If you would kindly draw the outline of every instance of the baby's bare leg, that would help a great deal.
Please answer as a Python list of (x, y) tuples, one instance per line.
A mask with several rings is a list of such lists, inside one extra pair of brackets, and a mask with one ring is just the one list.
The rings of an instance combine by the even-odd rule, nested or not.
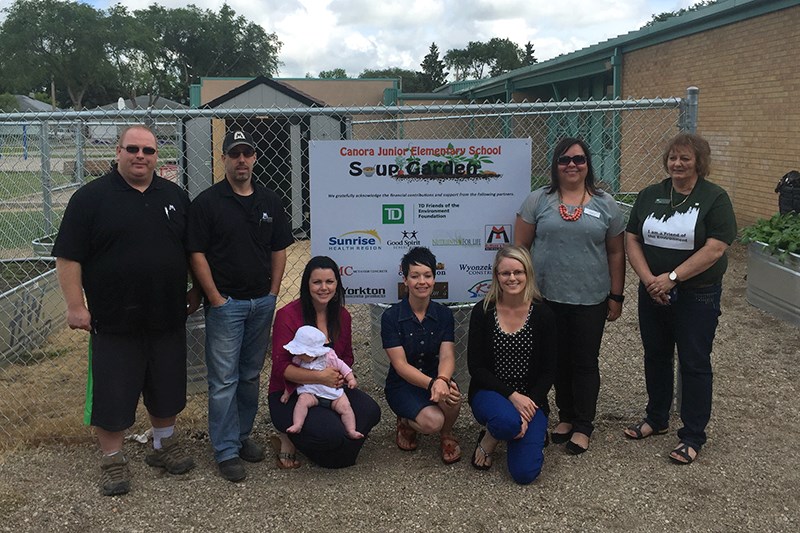
[(307, 393), (300, 393), (293, 412), (293, 425), (287, 428), (286, 433), (298, 433), (301, 431), (309, 409), (314, 406), (318, 405), (318, 400), (313, 394)]
[(364, 435), (356, 430), (355, 416), (348, 398), (345, 394), (343, 394), (331, 403), (331, 407), (336, 413), (340, 415), (348, 437), (352, 439), (359, 439), (364, 438)]

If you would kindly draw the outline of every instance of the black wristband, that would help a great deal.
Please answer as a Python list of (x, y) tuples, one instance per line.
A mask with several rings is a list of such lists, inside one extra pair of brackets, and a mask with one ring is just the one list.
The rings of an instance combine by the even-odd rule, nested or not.
[(436, 380), (436, 378), (432, 378), (430, 381), (428, 386), (427, 387), (427, 391), (430, 392), (434, 383)]
[(623, 303), (625, 298), (623, 294), (617, 295), (618, 294), (609, 293), (608, 295), (608, 299), (619, 303)]

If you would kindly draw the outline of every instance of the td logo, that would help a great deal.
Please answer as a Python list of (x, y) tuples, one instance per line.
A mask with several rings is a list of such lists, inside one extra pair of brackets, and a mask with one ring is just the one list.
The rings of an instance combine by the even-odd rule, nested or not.
[(400, 224), (404, 223), (404, 204), (383, 204), (382, 209), (382, 224)]

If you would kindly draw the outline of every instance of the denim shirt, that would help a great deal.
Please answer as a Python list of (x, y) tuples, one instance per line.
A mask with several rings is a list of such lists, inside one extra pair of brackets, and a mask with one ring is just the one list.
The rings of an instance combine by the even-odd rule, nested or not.
[[(383, 312), (381, 320), (381, 336), (384, 349), (402, 347), (405, 353), (407, 362), (428, 376), (435, 377), (438, 369), (440, 345), (444, 342), (454, 342), (454, 320), (452, 312), (449, 308), (439, 303), (431, 301), (424, 318), (420, 323), (411, 308), (407, 297)], [(402, 380), (390, 364), (386, 382), (387, 386)]]

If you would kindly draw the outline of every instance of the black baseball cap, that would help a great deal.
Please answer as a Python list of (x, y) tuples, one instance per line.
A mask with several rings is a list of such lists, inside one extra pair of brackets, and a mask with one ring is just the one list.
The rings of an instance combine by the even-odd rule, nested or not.
[(235, 146), (245, 145), (255, 150), (255, 144), (253, 138), (249, 133), (239, 130), (232, 130), (227, 133), (224, 139), (222, 147), (222, 151), (226, 153)]

